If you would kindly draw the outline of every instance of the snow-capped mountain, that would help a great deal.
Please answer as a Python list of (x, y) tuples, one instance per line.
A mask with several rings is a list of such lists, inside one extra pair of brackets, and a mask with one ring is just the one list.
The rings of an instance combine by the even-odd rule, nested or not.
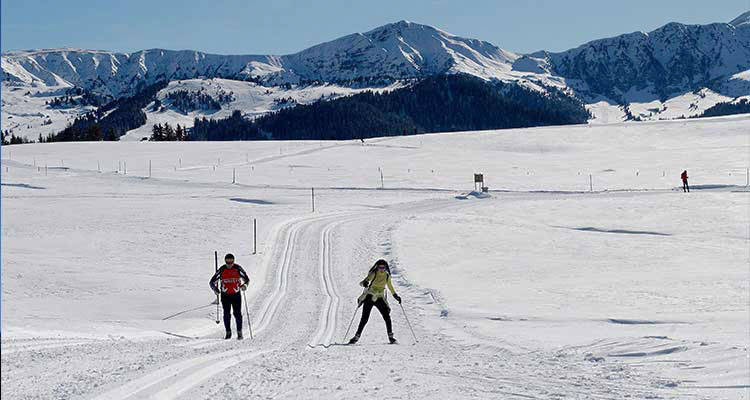
[(4, 53), (2, 61), (3, 81), (10, 85), (22, 83), (49, 86), (69, 85), (116, 97), (132, 93), (138, 83), (150, 84), (162, 79), (171, 80), (202, 78), (220, 78), (240, 80), (255, 80), (271, 85), (309, 81), (337, 82), (358, 79), (405, 79), (437, 74), (463, 72), (483, 77), (501, 77), (511, 71), (511, 65), (519, 55), (501, 49), (487, 42), (458, 37), (429, 26), (403, 21), (380, 27), (366, 33), (356, 33), (285, 56), (263, 55), (218, 55), (186, 50), (178, 51), (159, 49), (144, 50), (129, 54), (73, 49), (19, 51)]
[(389, 77), (399, 79), (439, 74), (461, 72), (483, 77), (499, 77), (510, 72), (512, 63), (520, 56), (484, 41), (461, 38), (430, 26), (402, 21), (374, 29), (365, 33), (357, 33), (315, 46), (293, 55), (282, 57), (283, 64), (301, 78), (328, 81)]
[(19, 51), (4, 53), (2, 61), (3, 79), (6, 85), (28, 84), (34, 86), (76, 86), (103, 95), (118, 97), (133, 93), (139, 84), (149, 84), (161, 80), (221, 77), (241, 79), (250, 77), (257, 64), (270, 68), (275, 64), (274, 57), (268, 56), (225, 56), (185, 50), (177, 51), (158, 49), (144, 50), (133, 53), (116, 53), (103, 51), (72, 49), (52, 49), (45, 50)]
[[(727, 23), (692, 25), (670, 23), (649, 33), (639, 32), (593, 41), (565, 52), (553, 53), (542, 51), (526, 55), (511, 52), (484, 41), (459, 37), (430, 26), (404, 21), (388, 24), (364, 33), (355, 33), (288, 55), (218, 55), (189, 50), (180, 51), (156, 49), (127, 53), (73, 49), (13, 51), (2, 54), (2, 127), (28, 137), (51, 133), (92, 108), (84, 104), (63, 108), (49, 106), (51, 100), (73, 86), (107, 98), (118, 98), (134, 94), (145, 85), (161, 81), (191, 80), (195, 90), (210, 89), (211, 82), (222, 82), (230, 90), (237, 89), (236, 100), (222, 106), (221, 116), (239, 107), (248, 114), (257, 115), (274, 109), (262, 95), (268, 87), (275, 98), (291, 98), (305, 102), (315, 101), (314, 96), (297, 92), (303, 88), (310, 93), (348, 93), (343, 88), (383, 88), (410, 79), (442, 74), (465, 73), (487, 80), (498, 79), (544, 91), (546, 86), (555, 86), (581, 98), (594, 114), (594, 121), (617, 121), (629, 118), (656, 119), (695, 115), (721, 101), (731, 101), (750, 94), (750, 11)], [(308, 90), (332, 84), (339, 88), (334, 90)], [(149, 121), (155, 120), (154, 110), (146, 109)], [(173, 114), (183, 122), (189, 122), (185, 115)], [(203, 115), (199, 109), (189, 117)], [(171, 84), (159, 98), (175, 86)], [(163, 113), (158, 120), (169, 119)], [(254, 94), (245, 99), (242, 93)]]
[(569, 80), (578, 80), (584, 84), (577, 86), (578, 92), (589, 97), (604, 96), (626, 103), (641, 100), (644, 93), (665, 99), (686, 91), (707, 88), (733, 97), (750, 93), (727, 83), (734, 74), (750, 69), (750, 14), (746, 13), (729, 23), (717, 23), (706, 25), (686, 25), (673, 22), (651, 32), (637, 32), (590, 42), (574, 49), (559, 53), (542, 52), (531, 55), (550, 71)]

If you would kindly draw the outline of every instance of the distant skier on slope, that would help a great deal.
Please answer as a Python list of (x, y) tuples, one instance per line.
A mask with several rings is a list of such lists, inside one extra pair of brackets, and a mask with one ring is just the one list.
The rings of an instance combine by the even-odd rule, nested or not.
[(390, 269), (388, 264), (385, 260), (379, 259), (370, 270), (366, 278), (359, 283), (366, 289), (358, 300), (363, 306), (362, 316), (355, 336), (350, 339), (349, 344), (354, 344), (358, 342), (363, 330), (369, 319), (370, 313), (374, 305), (379, 310), (385, 322), (389, 341), (392, 344), (397, 342), (393, 334), (390, 313), (390, 308), (385, 298), (385, 287), (387, 286), (393, 297), (397, 301), (401, 304), (401, 297), (396, 293), (391, 281)]
[(687, 171), (685, 169), (681, 174), (681, 179), (683, 183), (683, 191), (685, 192), (689, 192), (688, 177)]
[(223, 319), (226, 332), (225, 340), (232, 338), (231, 323), (231, 314), (233, 313), (236, 321), (237, 333), (237, 340), (243, 339), (242, 329), (243, 323), (241, 310), (242, 302), (242, 295), (240, 291), (246, 291), (249, 277), (243, 268), (239, 265), (234, 263), (235, 257), (231, 254), (225, 255), (225, 264), (219, 268), (209, 282), (210, 286), (217, 296), (221, 295), (221, 302), (223, 310)]

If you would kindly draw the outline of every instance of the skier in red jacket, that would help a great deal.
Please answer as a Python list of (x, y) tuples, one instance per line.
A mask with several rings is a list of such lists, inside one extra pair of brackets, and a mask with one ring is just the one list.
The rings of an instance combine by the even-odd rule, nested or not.
[(689, 192), (688, 177), (687, 171), (685, 169), (681, 174), (681, 179), (683, 183), (683, 191), (685, 192)]
[(235, 316), (237, 331), (237, 340), (243, 339), (242, 328), (243, 325), (241, 309), (242, 301), (242, 295), (240, 291), (246, 291), (249, 280), (248, 275), (240, 265), (234, 263), (234, 256), (228, 253), (225, 257), (225, 265), (222, 265), (211, 279), (209, 285), (216, 294), (221, 296), (221, 302), (223, 310), (223, 320), (226, 332), (225, 339), (230, 339), (232, 335), (231, 326), (231, 314)]

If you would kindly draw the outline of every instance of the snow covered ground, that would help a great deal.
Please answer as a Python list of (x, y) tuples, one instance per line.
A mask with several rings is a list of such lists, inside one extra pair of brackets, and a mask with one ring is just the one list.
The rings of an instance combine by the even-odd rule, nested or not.
[[(746, 175), (750, 160), (749, 115), (709, 119), (541, 128), (374, 139), (366, 142), (64, 143), (5, 146), (2, 154), (2, 397), (23, 399), (231, 398), (594, 398), (735, 399), (748, 397), (750, 217)], [(387, 347), (381, 318), (374, 312), (358, 346), (341, 346), (366, 269), (378, 258), (391, 259), (397, 288), (419, 341), (414, 341), (401, 308), (391, 299), (394, 330), (402, 345)], [(207, 282), (213, 271), (213, 251), (234, 253), (253, 279), (247, 296), (255, 338), (241, 342), (220, 340), (223, 328), (213, 322), (216, 311)], [(490, 195), (472, 196), (472, 173), (484, 172)], [(694, 191), (688, 195), (677, 189), (680, 171), (687, 168)], [(258, 220), (258, 253), (253, 255), (252, 219)], [(315, 187), (315, 212), (311, 211), (311, 187)]]
[[(63, 83), (53, 86), (19, 85), (15, 86), (4, 84), (1, 89), (0, 98), (1, 102), (0, 111), (0, 118), (2, 118), (2, 129), (21, 137), (25, 137), (30, 140), (38, 141), (39, 134), (45, 136), (59, 132), (78, 117), (92, 110), (94, 107), (81, 105), (60, 107), (53, 107), (46, 104), (56, 98), (66, 97), (65, 91), (71, 88), (69, 84)], [(80, 100), (80, 95), (75, 97)]]

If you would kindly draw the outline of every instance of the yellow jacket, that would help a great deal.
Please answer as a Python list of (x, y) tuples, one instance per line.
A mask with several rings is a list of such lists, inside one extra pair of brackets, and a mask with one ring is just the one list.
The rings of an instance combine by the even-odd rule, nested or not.
[(387, 286), (391, 293), (391, 294), (395, 294), (395, 290), (392, 284), (390, 275), (385, 271), (381, 271), (377, 270), (369, 273), (367, 277), (362, 281), (363, 286), (368, 287), (361, 297), (362, 301), (366, 295), (373, 295), (373, 302), (379, 298), (383, 298), (385, 293), (385, 287)]

